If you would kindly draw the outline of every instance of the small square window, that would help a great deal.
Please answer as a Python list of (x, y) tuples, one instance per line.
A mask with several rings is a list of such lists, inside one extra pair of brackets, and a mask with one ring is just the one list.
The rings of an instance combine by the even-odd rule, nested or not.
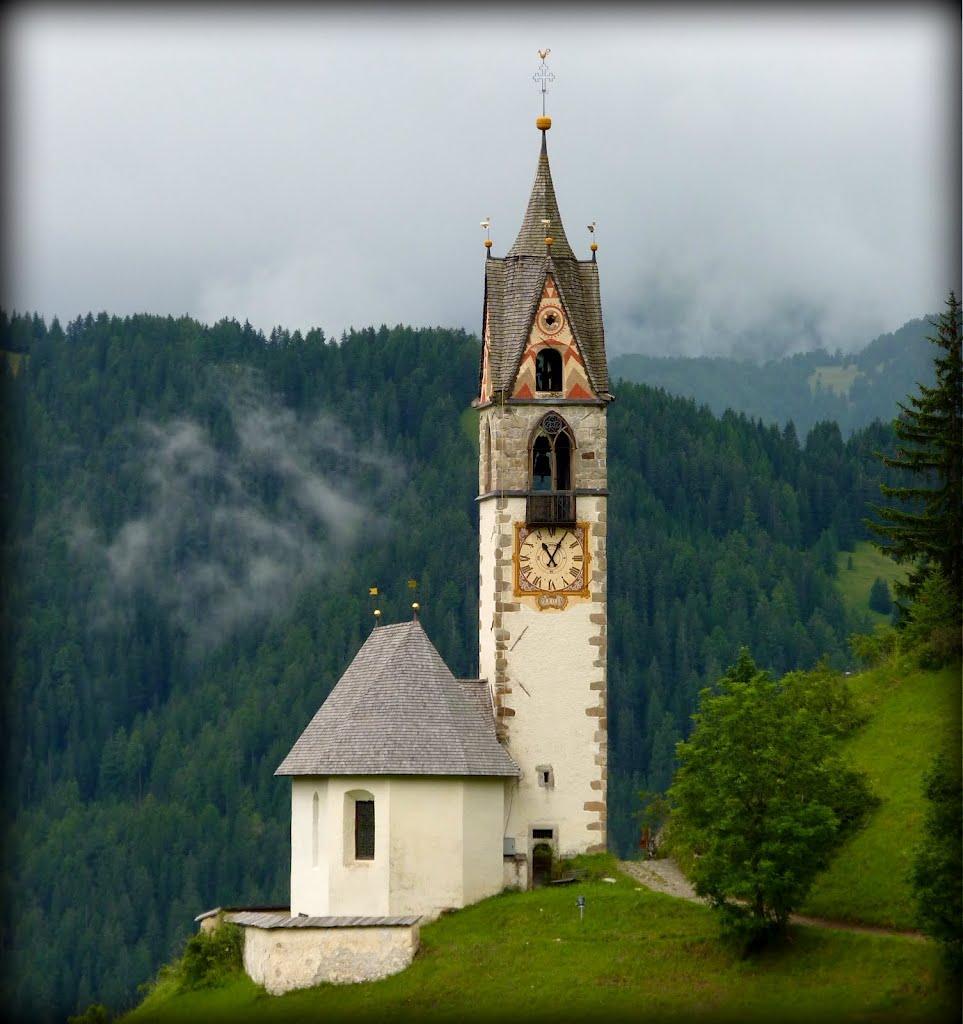
[(551, 765), (543, 765), (536, 766), (536, 772), (537, 782), (540, 787), (551, 788), (554, 786), (554, 773)]

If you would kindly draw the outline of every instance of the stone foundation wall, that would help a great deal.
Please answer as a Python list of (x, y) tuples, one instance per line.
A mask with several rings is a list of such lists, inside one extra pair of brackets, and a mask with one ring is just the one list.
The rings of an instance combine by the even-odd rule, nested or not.
[(264, 928), (242, 925), (244, 936), (243, 964), (248, 975), (273, 995), (326, 983), (342, 984), (372, 981), (400, 972), (410, 965), (419, 945), (419, 926), (415, 924), (405, 926), (310, 928)]

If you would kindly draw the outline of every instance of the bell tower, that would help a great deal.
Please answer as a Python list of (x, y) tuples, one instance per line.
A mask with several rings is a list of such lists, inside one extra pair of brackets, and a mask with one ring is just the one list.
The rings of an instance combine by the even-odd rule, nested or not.
[(492, 257), (490, 240), (486, 240), (483, 340), (479, 380), (479, 507), (480, 551), (479, 672), (490, 684), (499, 735), (522, 772), (505, 794), (506, 847), (527, 858), (529, 885), (550, 849), (555, 857), (604, 850), (606, 845), (607, 669), (606, 507), (607, 503), (606, 414), (609, 394), (595, 242), (588, 260), (575, 258), (559, 214), (548, 158), (547, 135), (552, 121), (543, 114), (535, 123), (542, 137), (534, 183), (519, 234), (504, 257)]

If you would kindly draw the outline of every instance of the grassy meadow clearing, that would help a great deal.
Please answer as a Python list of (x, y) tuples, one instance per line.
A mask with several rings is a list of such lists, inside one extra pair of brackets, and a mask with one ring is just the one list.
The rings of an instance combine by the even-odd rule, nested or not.
[[(410, 969), (376, 983), (342, 986), (325, 985), (272, 998), (242, 974), (230, 974), (219, 987), (178, 993), (176, 975), (159, 982), (140, 1007), (123, 1019), (130, 1024), (190, 1020), (284, 1022), (313, 1019), (397, 1021), (631, 1019), (665, 1021), (927, 1021), (940, 1019), (952, 1009), (953, 995), (942, 975), (935, 945), (907, 939), (794, 926), (790, 946), (753, 959), (742, 959), (719, 941), (716, 920), (708, 908), (648, 890), (618, 871), (611, 858), (597, 858), (614, 882), (597, 879), (523, 893), (505, 893), (439, 919), (421, 929), (421, 948)], [(585, 895), (586, 913), (580, 922), (576, 896)]]

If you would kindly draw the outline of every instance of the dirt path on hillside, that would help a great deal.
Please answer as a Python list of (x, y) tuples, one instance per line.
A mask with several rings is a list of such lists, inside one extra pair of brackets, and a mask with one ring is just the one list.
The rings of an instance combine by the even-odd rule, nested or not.
[[(634, 861), (620, 861), (620, 867), (623, 872), (653, 890), (698, 903), (706, 902), (695, 894), (694, 889), (671, 857), (656, 860)], [(790, 918), (791, 922), (799, 925), (907, 938), (917, 941), (926, 941), (927, 937), (921, 932), (913, 930), (897, 930), (879, 926), (859, 924), (794, 914)]]

